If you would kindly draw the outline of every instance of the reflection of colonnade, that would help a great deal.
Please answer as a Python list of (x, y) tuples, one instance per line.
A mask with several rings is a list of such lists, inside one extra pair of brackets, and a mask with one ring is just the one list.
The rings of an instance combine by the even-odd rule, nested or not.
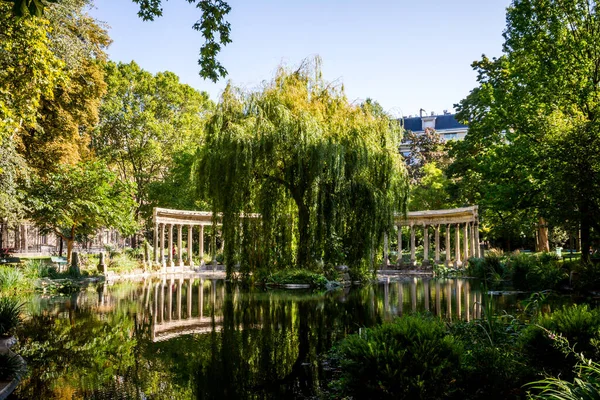
[(480, 291), (473, 291), (469, 281), (459, 280), (419, 280), (415, 278), (409, 281), (384, 282), (384, 297), (383, 302), (385, 315), (403, 315), (406, 311), (413, 312), (429, 311), (439, 316), (443, 316), (450, 319), (455, 318), (468, 321), (482, 318), (482, 308), (483, 296)]
[[(148, 306), (152, 318), (151, 335), (153, 341), (162, 341), (185, 334), (202, 333), (208, 333), (213, 331), (213, 320), (214, 322), (214, 329), (219, 330), (222, 323), (222, 316), (215, 315), (217, 310), (221, 308), (225, 296), (223, 284), (217, 292), (217, 279), (181, 278), (177, 279), (166, 279), (148, 286), (145, 295), (153, 299)], [(205, 312), (206, 307), (205, 300), (209, 305), (209, 312)], [(210, 287), (206, 289), (207, 281)]]
[[(478, 215), (478, 206), (453, 209), (410, 212), (406, 215), (397, 215), (395, 221), (397, 227), (398, 243), (398, 265), (402, 267), (402, 236), (403, 226), (409, 228), (410, 234), (410, 266), (417, 266), (416, 251), (416, 239), (415, 230), (421, 227), (423, 231), (423, 255), (422, 266), (428, 266), (431, 261), (430, 249), (431, 245), (430, 241), (431, 229), (433, 227), (434, 241), (434, 253), (433, 262), (439, 265), (441, 251), (440, 240), (441, 234), (445, 235), (445, 265), (458, 267), (462, 265), (469, 257), (481, 257), (480, 249)], [(387, 235), (384, 239), (384, 268), (388, 265)], [(454, 252), (451, 251), (451, 241), (452, 233), (454, 233)], [(462, 234), (462, 247), (461, 244), (461, 232)]]

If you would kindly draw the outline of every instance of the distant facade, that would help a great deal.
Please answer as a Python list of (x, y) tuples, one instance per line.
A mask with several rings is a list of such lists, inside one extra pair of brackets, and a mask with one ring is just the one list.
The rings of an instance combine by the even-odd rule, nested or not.
[[(47, 255), (58, 254), (60, 247), (60, 238), (55, 234), (42, 234), (36, 226), (25, 221), (20, 224), (12, 225), (0, 222), (0, 249), (6, 249), (10, 253), (41, 255)], [(81, 251), (93, 252), (104, 250), (104, 246), (109, 245), (115, 247), (121, 248), (128, 245), (128, 238), (124, 238), (115, 229), (99, 229), (97, 233), (84, 243), (76, 243), (76, 250)], [(66, 242), (64, 248), (66, 252)]]
[[(422, 133), (428, 128), (433, 129), (447, 141), (452, 140), (463, 140), (467, 133), (468, 129), (467, 125), (461, 124), (456, 118), (456, 114), (446, 113), (439, 115), (435, 115), (433, 112), (432, 115), (427, 115), (403, 117), (401, 121), (405, 130), (409, 130), (417, 134)], [(401, 145), (401, 150), (402, 154), (407, 155), (410, 151), (409, 144), (405, 143)]]

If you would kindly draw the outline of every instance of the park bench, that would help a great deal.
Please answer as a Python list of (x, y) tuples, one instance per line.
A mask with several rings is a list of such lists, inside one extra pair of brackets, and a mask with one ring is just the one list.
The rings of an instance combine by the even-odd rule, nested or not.
[(53, 256), (51, 257), (51, 261), (56, 267), (58, 272), (61, 272), (62, 267), (66, 267), (67, 263), (67, 259), (64, 257)]

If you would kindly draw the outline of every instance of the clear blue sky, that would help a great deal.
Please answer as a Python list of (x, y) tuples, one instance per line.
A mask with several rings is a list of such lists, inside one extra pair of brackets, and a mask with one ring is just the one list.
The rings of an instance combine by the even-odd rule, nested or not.
[[(469, 65), (482, 55), (500, 56), (503, 41), (502, 34), (505, 27), (505, 10), (511, 0), (387, 0), (303, 0), (231, 0), (230, 22), (232, 26), (232, 41), (218, 57), (229, 73), (228, 78), (236, 85), (251, 89), (271, 78), (279, 64), (295, 65), (308, 56), (321, 55), (324, 78), (330, 81), (338, 80), (344, 84), (348, 98), (353, 101), (370, 97), (380, 102), (385, 109), (397, 115), (417, 114), (420, 108), (441, 113), (444, 109), (453, 110), (453, 105), (465, 97), (476, 84), (475, 74)], [(182, 82), (209, 93), (213, 100), (217, 101), (227, 80), (214, 83), (199, 78), (198, 53), (204, 38), (190, 27), (198, 19), (199, 11), (185, 0), (163, 0), (164, 16), (152, 22), (144, 22), (137, 17), (137, 5), (129, 0), (96, 0), (96, 7), (90, 12), (95, 18), (108, 24), (113, 43), (108, 50), (111, 60), (127, 62), (134, 60), (145, 69), (154, 72), (169, 70), (180, 76)]]

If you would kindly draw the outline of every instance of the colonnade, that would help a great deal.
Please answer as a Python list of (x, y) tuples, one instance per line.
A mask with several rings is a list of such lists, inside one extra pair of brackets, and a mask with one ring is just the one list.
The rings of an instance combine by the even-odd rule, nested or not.
[[(181, 267), (185, 266), (194, 267), (193, 252), (194, 235), (197, 234), (199, 246), (198, 249), (198, 254), (201, 264), (204, 262), (204, 247), (205, 225), (159, 223), (155, 223), (154, 233), (154, 252), (153, 257), (155, 264), (161, 265), (165, 268), (170, 267), (172, 268), (176, 266)], [(182, 243), (184, 228), (185, 227), (187, 231), (187, 264), (184, 264)], [(174, 233), (177, 233), (177, 249), (176, 260), (174, 254)]]
[[(205, 226), (214, 226), (213, 215), (211, 212), (166, 209), (162, 208), (154, 208), (153, 212), (154, 234), (154, 247), (153, 262), (158, 265), (162, 266), (165, 273), (169, 268), (172, 272), (176, 267), (189, 267), (190, 269), (194, 267), (193, 254), (193, 245), (196, 236), (199, 244), (198, 249), (198, 256), (201, 267), (204, 263)], [(187, 263), (183, 259), (183, 241), (184, 231), (187, 231)], [(216, 252), (216, 242), (214, 232), (212, 233), (212, 247), (211, 252), (214, 260)], [(174, 252), (174, 244), (177, 247), (176, 258)], [(175, 238), (177, 241), (176, 245), (174, 242)]]
[[(408, 245), (410, 249), (410, 259), (409, 266), (417, 266), (416, 251), (416, 229), (422, 229), (423, 235), (423, 255), (422, 266), (429, 266), (431, 262), (431, 228), (433, 228), (433, 260), (434, 264), (440, 264), (441, 246), (441, 234), (445, 236), (445, 266), (459, 267), (470, 257), (481, 257), (479, 234), (478, 207), (474, 206), (455, 209), (411, 212), (406, 215), (396, 215), (396, 223), (398, 240), (397, 244), (398, 266), (403, 266), (402, 256), (403, 246), (402, 237), (403, 227), (408, 227), (410, 234), (410, 239)], [(388, 239), (386, 234), (384, 240), (384, 252), (383, 267), (385, 268), (389, 265), (388, 246)], [(452, 251), (451, 244), (452, 233), (454, 233), (454, 251)]]

